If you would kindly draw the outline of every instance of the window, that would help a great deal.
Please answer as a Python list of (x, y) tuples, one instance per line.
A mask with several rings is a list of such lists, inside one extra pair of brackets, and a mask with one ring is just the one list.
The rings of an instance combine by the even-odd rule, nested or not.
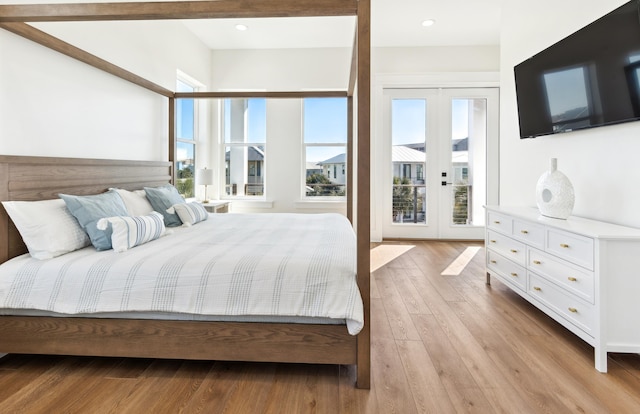
[(403, 164), (403, 178), (406, 178), (410, 179), (412, 178), (411, 171), (411, 164)]
[(347, 98), (306, 98), (303, 102), (303, 151), (305, 167), (302, 194), (307, 197), (344, 197), (346, 193), (346, 161), (347, 125)]
[(248, 99), (224, 99), (224, 137), (225, 149), (224, 153), (225, 161), (225, 189), (224, 193), (227, 197), (260, 196), (265, 196), (265, 180), (266, 144), (266, 100), (262, 98), (252, 98)]
[[(177, 114), (176, 112), (177, 135), (176, 170), (176, 181), (175, 185), (181, 195), (186, 198), (195, 196), (194, 187), (195, 157), (196, 136), (197, 132), (196, 123), (196, 103), (194, 99), (190, 98), (182, 98), (176, 100)], [(181, 80), (177, 80), (177, 92), (194, 92), (197, 88)]]

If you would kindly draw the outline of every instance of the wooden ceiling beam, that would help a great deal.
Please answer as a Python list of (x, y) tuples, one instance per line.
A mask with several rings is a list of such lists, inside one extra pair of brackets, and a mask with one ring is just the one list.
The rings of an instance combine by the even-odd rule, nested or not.
[(80, 61), (115, 76), (157, 93), (166, 97), (173, 97), (174, 92), (139, 76), (107, 61), (35, 28), (25, 23), (4, 23), (0, 22), (0, 27), (6, 30), (63, 54)]
[(301, 99), (308, 98), (347, 97), (347, 91), (245, 91), (238, 91), (236, 92), (176, 92), (174, 96), (178, 99), (181, 98), (216, 98), (220, 99), (233, 98), (281, 98), (285, 99), (297, 98)]
[(203, 1), (132, 2), (114, 3), (43, 4), (13, 5), (0, 5), (0, 22), (83, 21), (128, 20), (159, 20), (182, 19), (292, 17), (331, 16), (357, 16), (358, 0), (209, 0)]

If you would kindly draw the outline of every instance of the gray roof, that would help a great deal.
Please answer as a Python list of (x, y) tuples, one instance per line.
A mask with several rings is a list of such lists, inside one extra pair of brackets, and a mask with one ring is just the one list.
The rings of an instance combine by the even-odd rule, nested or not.
[[(420, 163), (425, 162), (425, 153), (408, 147), (403, 145), (392, 146), (392, 162), (409, 163)], [(319, 165), (334, 164), (342, 164), (346, 163), (346, 154), (342, 153), (324, 161), (316, 163)]]
[[(248, 149), (248, 161), (263, 161), (264, 159), (264, 151), (261, 147), (257, 146), (249, 146)], [(230, 156), (228, 150), (225, 154), (225, 160), (229, 160)]]
[(341, 164), (346, 163), (346, 153), (343, 153), (338, 155), (324, 161), (316, 163), (319, 165), (332, 164)]
[(392, 162), (409, 163), (421, 163), (425, 162), (425, 153), (421, 151), (416, 150), (403, 145), (396, 145), (392, 147)]

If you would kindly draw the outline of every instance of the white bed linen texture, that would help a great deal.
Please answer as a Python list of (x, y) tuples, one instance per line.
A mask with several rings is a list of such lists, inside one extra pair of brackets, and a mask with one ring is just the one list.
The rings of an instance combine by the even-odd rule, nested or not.
[(361, 330), (364, 322), (362, 301), (356, 280), (356, 243), (353, 229), (346, 218), (338, 214), (267, 214), (211, 214), (209, 219), (193, 226), (173, 229), (173, 233), (151, 242), (120, 253), (111, 250), (99, 251), (89, 247), (48, 260), (36, 260), (25, 254), (0, 265), (0, 308), (4, 314), (11, 314), (10, 309), (54, 312), (63, 316), (126, 312), (175, 313), (189, 315), (318, 317), (346, 321), (348, 332), (354, 336)]

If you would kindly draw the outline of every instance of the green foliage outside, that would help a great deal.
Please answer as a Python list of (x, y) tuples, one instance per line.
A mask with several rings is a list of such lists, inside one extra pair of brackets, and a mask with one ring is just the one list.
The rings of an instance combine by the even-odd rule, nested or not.
[(469, 215), (468, 206), (468, 191), (469, 187), (465, 184), (456, 186), (454, 191), (453, 224), (463, 225), (468, 224)]
[(175, 186), (179, 193), (185, 198), (195, 197), (194, 181), (194, 177), (193, 166), (189, 166), (177, 171), (176, 184)]
[(413, 210), (414, 197), (410, 180), (406, 177), (401, 178), (394, 175), (393, 180), (393, 184), (392, 201), (394, 222), (402, 222), (403, 215), (406, 213)]
[(306, 180), (306, 185), (313, 190), (311, 191), (307, 190), (306, 196), (345, 196), (345, 187), (346, 186), (332, 183), (324, 174), (319, 173), (315, 173), (308, 176)]

